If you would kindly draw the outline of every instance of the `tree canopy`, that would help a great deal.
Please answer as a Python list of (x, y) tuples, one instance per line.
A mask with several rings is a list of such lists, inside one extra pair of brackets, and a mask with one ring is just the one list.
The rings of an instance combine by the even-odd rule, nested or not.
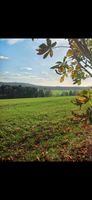
[[(83, 39), (77, 38), (79, 39), (73, 38), (75, 39), (68, 39), (68, 41), (69, 45), (65, 47), (67, 48), (67, 52), (63, 59), (64, 60), (57, 61), (55, 65), (50, 68), (53, 69), (57, 72), (56, 73), (60, 75), (60, 82), (63, 82), (65, 78), (66, 77), (70, 74), (71, 77), (73, 81), (73, 84), (77, 84), (79, 85), (81, 84), (81, 80), (85, 80), (88, 77), (92, 77), (92, 38), (81, 38)], [(52, 57), (55, 48), (62, 48), (66, 46), (58, 46), (57, 47), (57, 42), (52, 42), (52, 40), (48, 38), (46, 39), (46, 43), (41, 43), (43, 44), (39, 45), (38, 49), (36, 49), (38, 55), (42, 55), (44, 59), (48, 57), (48, 56)], [(33, 38), (32, 40), (34, 40)]]

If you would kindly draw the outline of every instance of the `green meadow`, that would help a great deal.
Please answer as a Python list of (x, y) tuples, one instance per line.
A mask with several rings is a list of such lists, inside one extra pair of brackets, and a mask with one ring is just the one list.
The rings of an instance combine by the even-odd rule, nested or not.
[[(65, 97), (54, 97), (34, 98), (14, 99), (0, 100), (0, 160), (24, 161), (78, 161), (89, 160), (88, 153), (86, 149), (90, 137), (92, 140), (92, 132), (88, 133), (88, 132), (80, 127), (80, 124), (74, 123), (71, 119), (72, 116), (71, 111), (78, 110), (78, 109), (71, 101), (76, 97), (69, 96)], [(84, 108), (85, 111), (85, 105)]]

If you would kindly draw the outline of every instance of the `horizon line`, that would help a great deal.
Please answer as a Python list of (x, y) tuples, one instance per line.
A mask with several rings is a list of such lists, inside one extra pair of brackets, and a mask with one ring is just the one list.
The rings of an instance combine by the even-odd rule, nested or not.
[(56, 85), (39, 85), (26, 82), (17, 82), (13, 81), (15, 82), (9, 81), (0, 81), (0, 83), (14, 83), (23, 84), (27, 84), (37, 86), (48, 87), (92, 87), (92, 86), (86, 86), (80, 85), (76, 85), (72, 86), (74, 85), (68, 86), (67, 85), (65, 86), (64, 85), (62, 86), (58, 85), (60, 86)]

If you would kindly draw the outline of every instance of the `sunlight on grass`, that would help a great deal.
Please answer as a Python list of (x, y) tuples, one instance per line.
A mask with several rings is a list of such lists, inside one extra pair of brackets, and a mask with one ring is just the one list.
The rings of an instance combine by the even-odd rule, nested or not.
[[(87, 137), (85, 133), (82, 135), (79, 124), (75, 125), (70, 120), (72, 110), (76, 110), (76, 106), (71, 103), (71, 100), (75, 97), (50, 97), (48, 98), (34, 98), (18, 99), (0, 100), (0, 108), (1, 112), (0, 125), (0, 160), (14, 160), (21, 161), (19, 160), (26, 161), (35, 161), (33, 160), (43, 161), (47, 160), (48, 161), (59, 161), (68, 160), (72, 157), (69, 156), (74, 143), (75, 146)], [(85, 111), (86, 106), (84, 106)], [(76, 160), (73, 155), (74, 160)]]

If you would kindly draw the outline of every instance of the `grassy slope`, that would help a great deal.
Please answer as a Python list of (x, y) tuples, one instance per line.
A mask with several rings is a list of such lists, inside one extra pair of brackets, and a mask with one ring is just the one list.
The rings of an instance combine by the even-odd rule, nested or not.
[(88, 138), (86, 137), (91, 137), (91, 132), (88, 136), (85, 131), (80, 130), (79, 124), (73, 124), (70, 120), (71, 110), (76, 110), (76, 106), (71, 103), (71, 100), (75, 97), (49, 97), (47, 98), (42, 98), (22, 99), (4, 100), (0, 100), (0, 108), (1, 112), (0, 123), (0, 159), (19, 160), (30, 161), (37, 160), (41, 161), (48, 160), (53, 161), (53, 160), (57, 161), (70, 160), (80, 160), (87, 159), (86, 154), (78, 152), (73, 152), (76, 147), (80, 148), (80, 146), (85, 144), (85, 142)]

